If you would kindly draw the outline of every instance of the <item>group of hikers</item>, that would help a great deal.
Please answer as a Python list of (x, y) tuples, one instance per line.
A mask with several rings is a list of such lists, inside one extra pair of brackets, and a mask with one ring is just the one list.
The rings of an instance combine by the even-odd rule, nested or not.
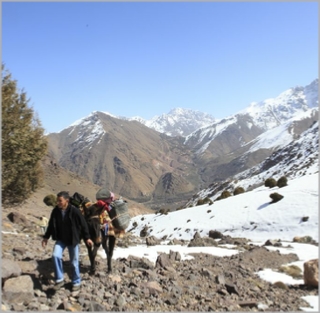
[(42, 247), (46, 247), (49, 238), (55, 241), (52, 257), (54, 268), (55, 285), (53, 287), (54, 291), (60, 289), (64, 284), (63, 253), (66, 248), (68, 249), (70, 260), (72, 267), (72, 291), (79, 291), (81, 282), (79, 263), (79, 246), (82, 238), (86, 246), (90, 261), (90, 274), (95, 273), (96, 267), (95, 259), (101, 243), (107, 257), (108, 273), (112, 271), (111, 261), (116, 240), (124, 235), (125, 231), (116, 229), (112, 226), (112, 222), (108, 212), (113, 208), (109, 205), (114, 201), (114, 194), (105, 188), (101, 188), (96, 195), (96, 202), (94, 203), (88, 201), (81, 206), (81, 210), (70, 203), (70, 196), (68, 192), (62, 191), (57, 194), (56, 203), (51, 213), (42, 241)]

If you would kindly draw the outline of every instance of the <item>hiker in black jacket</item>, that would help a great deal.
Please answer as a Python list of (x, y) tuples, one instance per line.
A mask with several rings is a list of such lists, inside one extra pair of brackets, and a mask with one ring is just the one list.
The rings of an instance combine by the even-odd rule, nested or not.
[(79, 290), (81, 281), (79, 266), (79, 244), (82, 238), (83, 238), (87, 245), (92, 246), (93, 244), (90, 238), (87, 224), (79, 209), (69, 203), (70, 196), (67, 191), (62, 191), (57, 194), (57, 204), (52, 211), (49, 221), (47, 230), (43, 237), (42, 246), (45, 247), (50, 236), (56, 241), (53, 251), (52, 257), (55, 269), (55, 279), (56, 283), (53, 289), (57, 290), (64, 285), (64, 281), (63, 260), (62, 261), (63, 252), (67, 247), (70, 259), (73, 268), (72, 285), (72, 291)]

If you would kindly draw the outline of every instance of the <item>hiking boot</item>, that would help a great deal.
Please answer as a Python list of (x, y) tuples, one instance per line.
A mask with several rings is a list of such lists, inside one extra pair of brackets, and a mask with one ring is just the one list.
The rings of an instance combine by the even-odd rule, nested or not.
[(53, 289), (57, 291), (58, 290), (63, 286), (64, 286), (65, 282), (63, 281), (56, 283), (53, 288)]
[(72, 288), (73, 293), (75, 291), (81, 290), (80, 289), (80, 285), (73, 285)]

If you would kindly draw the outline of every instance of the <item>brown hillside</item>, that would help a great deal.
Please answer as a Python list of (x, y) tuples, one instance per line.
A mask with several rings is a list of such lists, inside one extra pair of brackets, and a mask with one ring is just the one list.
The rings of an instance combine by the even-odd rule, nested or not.
[[(29, 219), (33, 221), (37, 221), (39, 217), (43, 215), (49, 217), (52, 207), (46, 206), (43, 200), (46, 195), (51, 194), (57, 194), (59, 191), (66, 190), (72, 195), (74, 192), (78, 192), (88, 197), (91, 201), (95, 201), (95, 194), (101, 187), (57, 165), (55, 165), (55, 160), (47, 155), (43, 161), (44, 175), (43, 187), (38, 190), (27, 200), (21, 205), (17, 207), (12, 207), (2, 208), (3, 219), (11, 212), (17, 210)], [(124, 197), (128, 202), (130, 210), (130, 215), (134, 216), (142, 214), (155, 213), (141, 204), (139, 204)], [(115, 193), (118, 198), (119, 194)]]
[(187, 199), (196, 192), (199, 184), (199, 175), (197, 175), (197, 167), (192, 163), (190, 150), (182, 144), (181, 138), (172, 138), (155, 131), (135, 121), (120, 120), (97, 111), (82, 124), (67, 128), (61, 132), (48, 135), (49, 145), (49, 151), (61, 166), (100, 186), (105, 186), (128, 199), (153, 207), (177, 201), (177, 193), (180, 202), (183, 197)]

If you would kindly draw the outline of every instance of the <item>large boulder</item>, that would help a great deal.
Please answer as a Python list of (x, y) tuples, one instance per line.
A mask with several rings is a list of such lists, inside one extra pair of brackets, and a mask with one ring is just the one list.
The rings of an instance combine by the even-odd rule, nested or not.
[(319, 260), (317, 259), (314, 259), (304, 262), (304, 275), (303, 273), (304, 279), (304, 284), (309, 286), (318, 288), (319, 282)]
[(215, 239), (208, 237), (198, 238), (196, 237), (189, 241), (188, 247), (203, 247), (214, 246), (218, 246), (218, 244)]
[(141, 230), (140, 235), (140, 237), (147, 237), (148, 236), (148, 232), (149, 228), (148, 226), (143, 226), (145, 227)]
[(164, 253), (160, 253), (157, 258), (155, 266), (157, 268), (165, 268), (172, 267), (172, 262), (169, 257), (169, 254)]
[(32, 278), (28, 275), (20, 275), (22, 276), (7, 279), (4, 284), (3, 289), (2, 297), (8, 302), (14, 304), (23, 303), (27, 304), (31, 302), (33, 300), (34, 292), (33, 287), (34, 289)]
[(18, 264), (21, 269), (22, 273), (31, 273), (35, 272), (38, 266), (38, 264), (36, 260), (32, 260), (28, 261), (17, 261)]
[(2, 279), (3, 281), (7, 279), (12, 277), (16, 277), (20, 276), (22, 271), (21, 268), (18, 263), (12, 260), (6, 259), (2, 259), (1, 268), (1, 273)]
[(8, 219), (13, 223), (18, 224), (24, 227), (30, 227), (32, 225), (31, 221), (27, 219), (24, 215), (18, 212), (12, 212), (7, 215)]
[(147, 246), (152, 246), (159, 245), (161, 242), (161, 240), (156, 238), (155, 236), (151, 236), (146, 238), (146, 242)]

